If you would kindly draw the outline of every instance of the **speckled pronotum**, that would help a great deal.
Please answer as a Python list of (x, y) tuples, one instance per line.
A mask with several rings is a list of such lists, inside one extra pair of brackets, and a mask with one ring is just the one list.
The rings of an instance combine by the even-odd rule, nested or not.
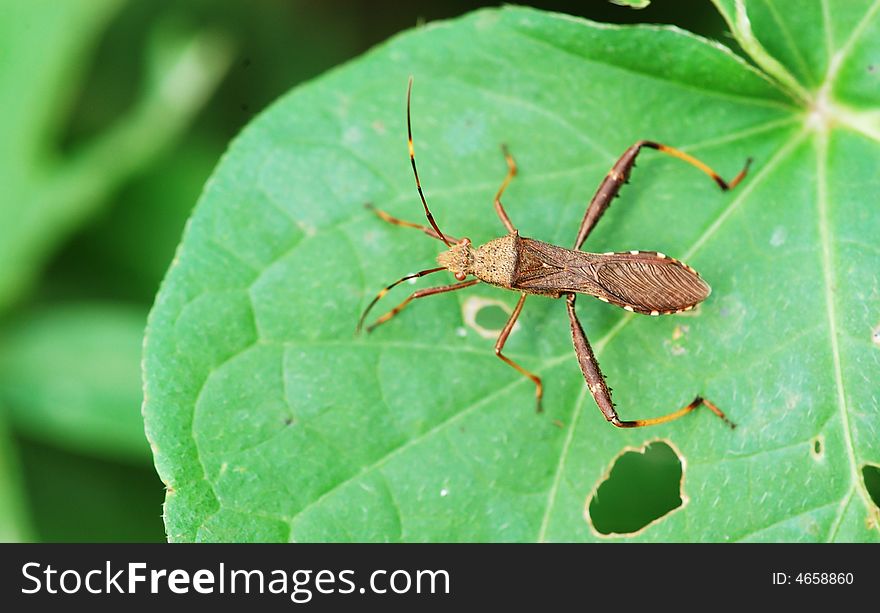
[(519, 300), (495, 343), (495, 355), (535, 383), (537, 404), (540, 412), (543, 387), (541, 379), (501, 352), (529, 294), (566, 300), (575, 352), (588, 387), (599, 408), (609, 422), (618, 427), (629, 428), (660, 424), (676, 419), (704, 405), (729, 425), (735, 427), (714, 404), (699, 396), (681, 409), (659, 417), (626, 421), (620, 420), (611, 398), (611, 393), (575, 311), (576, 294), (587, 294), (631, 312), (654, 316), (691, 310), (709, 295), (710, 289), (693, 268), (662, 253), (651, 251), (592, 253), (579, 250), (630, 174), (637, 156), (644, 147), (655, 149), (691, 164), (709, 176), (725, 191), (733, 188), (746, 176), (751, 159), (732, 181), (727, 182), (707, 165), (684, 152), (653, 141), (641, 140), (629, 147), (611, 168), (588, 205), (572, 250), (521, 236), (502, 206), (501, 196), (517, 172), (516, 164), (506, 147), (501, 147), (509, 170), (495, 197), (494, 208), (509, 233), (475, 249), (468, 238), (457, 239), (442, 232), (430, 212), (422, 190), (415, 162), (410, 115), (412, 82), (410, 78), (407, 94), (407, 121), (409, 153), (417, 187), (429, 225), (425, 226), (401, 220), (369, 206), (378, 217), (391, 224), (419, 229), (444, 243), (449, 249), (436, 257), (439, 266), (408, 275), (384, 288), (367, 306), (357, 325), (359, 332), (371, 308), (391, 289), (404, 281), (445, 270), (453, 273), (458, 283), (416, 291), (397, 306), (367, 327), (367, 332), (391, 319), (414, 299), (467, 288), (481, 282), (520, 292)]

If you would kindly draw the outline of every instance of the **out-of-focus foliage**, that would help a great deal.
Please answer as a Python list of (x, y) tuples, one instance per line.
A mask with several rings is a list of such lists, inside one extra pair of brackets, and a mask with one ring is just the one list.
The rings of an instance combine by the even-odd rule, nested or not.
[(131, 373), (139, 370), (145, 312), (139, 308), (106, 304), (84, 304), (48, 307), (10, 321), (0, 336), (0, 394), (9, 409), (9, 417), (21, 431), (32, 436), (51, 440), (64, 447), (83, 452), (141, 463), (149, 457), (149, 450), (143, 434), (140, 413), (131, 409), (141, 404), (141, 390), (132, 380)]
[(0, 308), (7, 307), (32, 281), (39, 268), (59, 242), (88, 219), (125, 179), (146, 165), (178, 138), (211, 92), (228, 65), (231, 50), (223, 37), (213, 32), (184, 33), (157, 26), (144, 51), (145, 68), (134, 101), (122, 116), (68, 151), (60, 151), (61, 127), (67, 115), (63, 112), (98, 34), (120, 6), (117, 0), (78, 0), (60, 3), (42, 0), (7, 3), (0, 27), (0, 103), (5, 111), (0, 117), (0, 132), (5, 135), (0, 153), (0, 183), (5, 187), (0, 209)]

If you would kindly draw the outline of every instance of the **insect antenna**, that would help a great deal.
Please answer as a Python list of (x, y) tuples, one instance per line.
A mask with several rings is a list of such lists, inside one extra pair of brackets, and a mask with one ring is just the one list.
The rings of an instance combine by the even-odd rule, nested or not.
[(356, 334), (359, 334), (362, 329), (365, 320), (368, 314), (377, 302), (396, 286), (405, 281), (425, 276), (439, 271), (446, 270), (444, 266), (425, 270), (404, 276), (393, 283), (387, 286), (378, 293), (363, 312), (358, 322), (356, 329)]
[(407, 120), (408, 142), (409, 154), (419, 195), (423, 204), (425, 213), (430, 224), (441, 240), (445, 243), (448, 248), (453, 245), (442, 232), (435, 221), (424, 196), (417, 170), (415, 159), (411, 125), (411, 93), (413, 82), (412, 76), (410, 76), (408, 85), (407, 96)]

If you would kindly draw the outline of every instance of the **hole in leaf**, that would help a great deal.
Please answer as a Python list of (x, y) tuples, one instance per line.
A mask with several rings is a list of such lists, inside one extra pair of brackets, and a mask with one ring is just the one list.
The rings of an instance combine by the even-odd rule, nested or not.
[(862, 469), (864, 482), (867, 490), (872, 500), (877, 507), (880, 508), (880, 466), (865, 464)]
[(681, 458), (666, 442), (654, 441), (638, 450), (628, 450), (619, 455), (605, 481), (601, 483), (589, 501), (588, 510), (594, 528), (601, 534), (626, 534), (636, 532), (682, 505), (681, 489), (683, 480)]
[(812, 441), (812, 445), (811, 450), (813, 455), (815, 459), (820, 459), (823, 454), (823, 437), (817, 435)]
[[(496, 339), (503, 328), (512, 312), (512, 308), (499, 300), (489, 299), (471, 295), (463, 304), (463, 317), (466, 325), (485, 338)], [(519, 321), (512, 328), (512, 333), (519, 329)]]
[(476, 321), (479, 326), (491, 330), (502, 330), (509, 316), (502, 308), (496, 305), (487, 305), (479, 310), (476, 314)]

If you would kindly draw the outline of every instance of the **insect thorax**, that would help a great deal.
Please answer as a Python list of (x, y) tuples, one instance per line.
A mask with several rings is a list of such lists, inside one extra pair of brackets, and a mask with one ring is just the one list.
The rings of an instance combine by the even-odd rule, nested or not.
[(491, 241), (483, 245), (473, 253), (473, 264), (471, 273), (484, 282), (504, 287), (510, 287), (512, 282), (516, 267), (517, 255), (516, 245), (519, 238), (518, 234), (513, 233)]

